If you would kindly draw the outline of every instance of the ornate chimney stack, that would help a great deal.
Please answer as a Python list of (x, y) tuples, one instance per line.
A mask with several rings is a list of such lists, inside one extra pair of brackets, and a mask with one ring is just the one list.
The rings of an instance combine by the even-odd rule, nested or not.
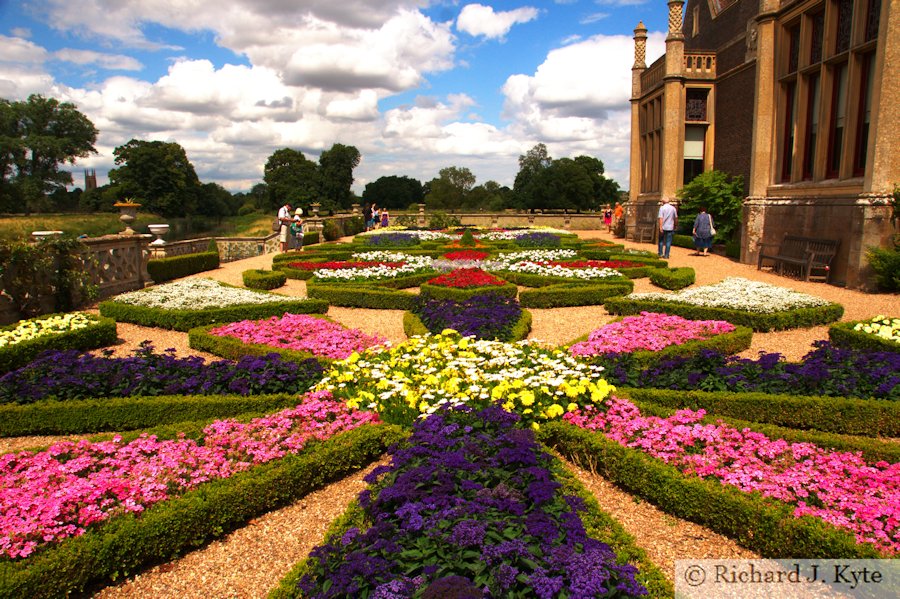
[(684, 40), (683, 27), (683, 10), (684, 0), (670, 0), (668, 3), (669, 10), (668, 21), (668, 30), (667, 41), (672, 40)]
[(646, 51), (647, 29), (641, 20), (633, 31), (634, 35), (635, 49), (635, 61), (632, 69), (646, 69)]

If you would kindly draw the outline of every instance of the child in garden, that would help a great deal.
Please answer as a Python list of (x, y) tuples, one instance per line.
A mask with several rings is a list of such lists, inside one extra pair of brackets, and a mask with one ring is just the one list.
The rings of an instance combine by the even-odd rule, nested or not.
[(295, 247), (302, 250), (303, 244), (303, 238), (304, 234), (303, 227), (302, 212), (302, 208), (297, 208), (295, 212), (291, 226), (291, 233), (295, 240)]
[(607, 227), (609, 232), (612, 232), (612, 222), (613, 212), (610, 205), (608, 204), (604, 206), (603, 217), (603, 222)]
[(389, 213), (387, 209), (385, 208), (386, 209), (382, 209), (381, 214), (381, 224), (380, 222), (382, 228), (385, 228), (389, 226)]

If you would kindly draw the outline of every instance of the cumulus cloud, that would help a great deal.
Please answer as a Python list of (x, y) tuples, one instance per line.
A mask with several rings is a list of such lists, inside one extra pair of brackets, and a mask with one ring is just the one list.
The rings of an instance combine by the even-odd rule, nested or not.
[(48, 53), (45, 49), (26, 39), (19, 37), (12, 37), (0, 35), (0, 62), (5, 63), (35, 64), (44, 62), (47, 59)]
[(52, 55), (55, 59), (66, 62), (82, 65), (96, 65), (104, 69), (113, 70), (138, 71), (142, 69), (143, 65), (136, 59), (132, 57), (120, 54), (109, 54), (88, 50), (66, 48), (55, 51)]
[(508, 11), (496, 12), (492, 7), (479, 4), (468, 4), (461, 10), (456, 23), (457, 29), (473, 36), (483, 36), (489, 39), (504, 38), (514, 25), (531, 21), (537, 18), (539, 14), (538, 9), (531, 7), (524, 7)]

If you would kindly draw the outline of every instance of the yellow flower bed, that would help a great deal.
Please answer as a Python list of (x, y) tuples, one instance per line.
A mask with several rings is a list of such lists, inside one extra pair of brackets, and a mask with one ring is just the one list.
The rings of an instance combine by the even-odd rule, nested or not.
[(0, 348), (11, 346), (43, 336), (58, 334), (84, 328), (96, 323), (96, 318), (84, 313), (77, 312), (55, 315), (48, 317), (20, 321), (16, 326), (10, 329), (0, 331)]

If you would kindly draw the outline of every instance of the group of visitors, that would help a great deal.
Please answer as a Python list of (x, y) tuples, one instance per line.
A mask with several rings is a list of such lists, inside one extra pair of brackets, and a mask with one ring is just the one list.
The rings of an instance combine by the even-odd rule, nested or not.
[(388, 227), (390, 218), (388, 210), (386, 208), (382, 209), (377, 207), (375, 202), (366, 205), (363, 210), (363, 215), (365, 223), (365, 230), (368, 231), (378, 228), (383, 228)]
[(610, 204), (605, 204), (603, 212), (603, 220), (608, 229), (608, 233), (612, 233), (616, 229), (624, 214), (624, 209), (621, 204), (622, 203), (616, 202), (614, 210)]
[[(677, 209), (670, 202), (669, 198), (664, 198), (658, 212), (658, 226), (659, 230), (658, 249), (658, 257), (668, 259), (678, 219)], [(692, 234), (696, 250), (693, 255), (700, 256), (708, 256), (716, 232), (714, 226), (712, 216), (708, 214), (705, 206), (699, 206), (699, 212), (693, 223)]]
[(304, 211), (299, 207), (294, 210), (290, 202), (287, 202), (279, 209), (277, 218), (281, 224), (279, 236), (280, 248), (282, 252), (288, 251), (290, 249), (302, 249), (303, 245), (304, 227), (302, 216)]

